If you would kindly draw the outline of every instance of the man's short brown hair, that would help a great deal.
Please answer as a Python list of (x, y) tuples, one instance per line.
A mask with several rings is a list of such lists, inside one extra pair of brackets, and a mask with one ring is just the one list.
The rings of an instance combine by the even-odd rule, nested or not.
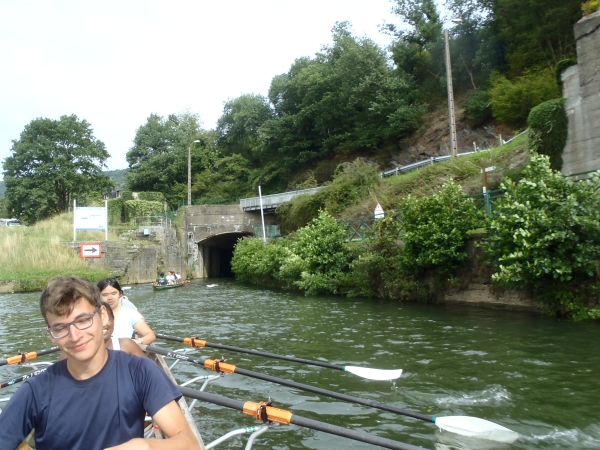
[(42, 292), (40, 299), (40, 308), (42, 315), (47, 323), (47, 313), (49, 312), (58, 316), (66, 316), (70, 314), (78, 300), (83, 299), (87, 300), (92, 306), (97, 307), (101, 305), (101, 297), (98, 287), (86, 279), (75, 276), (59, 276), (49, 280)]

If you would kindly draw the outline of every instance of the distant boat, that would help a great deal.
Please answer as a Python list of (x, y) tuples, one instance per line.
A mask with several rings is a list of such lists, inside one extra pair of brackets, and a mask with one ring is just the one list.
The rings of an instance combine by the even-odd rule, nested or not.
[(163, 284), (161, 285), (156, 282), (152, 282), (152, 289), (156, 291), (160, 290), (164, 290), (182, 287), (183, 286), (188, 283), (189, 283), (189, 280), (182, 280), (178, 283), (172, 284)]
[(217, 284), (209, 284), (211, 285), (206, 285), (207, 288), (210, 288), (218, 286)]

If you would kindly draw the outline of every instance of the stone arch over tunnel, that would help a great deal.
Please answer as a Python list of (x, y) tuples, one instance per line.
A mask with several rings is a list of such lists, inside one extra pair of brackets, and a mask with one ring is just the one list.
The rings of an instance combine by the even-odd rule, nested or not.
[(208, 278), (227, 277), (233, 277), (234, 275), (231, 269), (231, 262), (234, 247), (238, 239), (245, 236), (252, 236), (253, 234), (249, 232), (227, 232), (210, 236), (198, 242), (198, 263), (203, 272), (203, 276)]

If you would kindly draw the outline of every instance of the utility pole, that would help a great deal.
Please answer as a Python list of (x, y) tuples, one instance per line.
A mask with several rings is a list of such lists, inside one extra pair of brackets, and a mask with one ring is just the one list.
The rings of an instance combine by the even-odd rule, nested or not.
[(448, 107), (449, 111), (450, 142), (451, 157), (457, 157), (457, 141), (455, 121), (455, 113), (453, 93), (453, 89), (450, 54), (449, 41), (449, 34), (447, 29), (444, 29), (445, 47), (446, 76), (447, 80)]
[(191, 147), (193, 143), (199, 143), (201, 141), (199, 140), (194, 140), (193, 142), (188, 145), (188, 174), (187, 199), (187, 206), (190, 207), (191, 205)]

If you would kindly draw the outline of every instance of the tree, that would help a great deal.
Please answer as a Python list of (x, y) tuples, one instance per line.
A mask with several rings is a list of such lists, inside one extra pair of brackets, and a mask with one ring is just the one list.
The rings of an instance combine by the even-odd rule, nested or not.
[(288, 72), (273, 79), (269, 93), (269, 99), (274, 108), (275, 118), (267, 121), (259, 130), (262, 146), (262, 157), (265, 162), (278, 161), (271, 171), (271, 181), (284, 176), (285, 170), (336, 153), (346, 154), (359, 150), (377, 150), (387, 141), (395, 142), (418, 127), (422, 110), (418, 104), (414, 104), (415, 95), (411, 78), (392, 69), (384, 50), (367, 38), (357, 38), (351, 35), (349, 23), (337, 23), (332, 32), (333, 44), (322, 48), (314, 59), (304, 58), (296, 60)]
[(57, 120), (42, 118), (34, 119), (25, 127), (18, 140), (13, 140), (12, 155), (4, 160), (3, 166), (8, 200), (8, 212), (28, 223), (47, 218), (67, 210), (72, 199), (81, 199), (91, 193), (110, 189), (112, 185), (110, 179), (100, 173), (109, 155), (103, 142), (94, 137), (91, 125), (85, 120), (79, 120), (76, 115), (62, 116)]
[[(197, 173), (211, 167), (218, 157), (218, 152), (215, 145), (216, 135), (200, 128), (200, 118), (195, 114), (186, 112), (179, 114), (172, 114), (165, 118), (154, 114), (149, 115), (146, 123), (137, 130), (134, 140), (134, 144), (126, 154), (127, 161), (130, 168), (126, 175), (128, 188), (132, 190), (162, 192), (169, 200), (171, 204), (177, 203), (177, 195), (181, 196), (181, 189), (176, 187), (182, 184), (187, 185), (187, 173), (188, 149), (191, 145), (192, 157), (192, 174)], [(200, 143), (193, 143), (198, 139)]]
[(407, 73), (415, 79), (421, 87), (422, 96), (426, 98), (443, 93), (444, 84), (442, 80), (444, 65), (444, 53), (442, 35), (442, 23), (434, 1), (430, 0), (395, 0), (396, 5), (392, 9), (410, 29), (402, 30), (389, 23), (385, 28), (386, 32), (395, 36), (398, 40), (390, 46), (393, 59), (397, 66), (399, 71)]
[(236, 154), (240, 154), (250, 161), (257, 162), (260, 160), (260, 146), (258, 130), (266, 121), (272, 118), (272, 111), (266, 98), (260, 95), (248, 94), (244, 94), (237, 98), (227, 101), (224, 105), (223, 114), (217, 121), (218, 144), (222, 152), (226, 156)]
[[(488, 44), (497, 41), (496, 48), (500, 50), (508, 63), (511, 76), (521, 76), (534, 66), (552, 68), (561, 60), (575, 56), (575, 43), (573, 27), (581, 16), (581, 0), (450, 0), (447, 5), (454, 15), (466, 21), (479, 23), (489, 30)], [(493, 46), (486, 45), (491, 51)]]

